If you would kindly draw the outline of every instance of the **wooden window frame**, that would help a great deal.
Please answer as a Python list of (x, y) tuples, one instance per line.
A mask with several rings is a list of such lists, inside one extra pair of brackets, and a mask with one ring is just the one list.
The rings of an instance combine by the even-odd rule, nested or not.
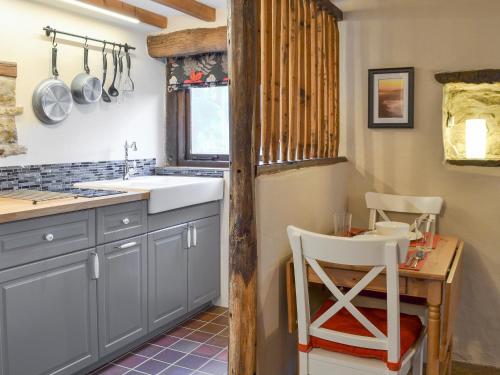
[(191, 114), (190, 89), (186, 90), (180, 90), (174, 93), (177, 98), (177, 110), (176, 122), (168, 124), (168, 126), (177, 126), (177, 166), (194, 167), (223, 168), (229, 167), (229, 155), (213, 155), (191, 154), (190, 150), (191, 140), (190, 126)]

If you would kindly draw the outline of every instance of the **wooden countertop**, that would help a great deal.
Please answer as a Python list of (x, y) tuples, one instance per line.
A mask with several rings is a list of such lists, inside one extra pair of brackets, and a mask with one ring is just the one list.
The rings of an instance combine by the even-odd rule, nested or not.
[(82, 198), (84, 197), (59, 199), (43, 202), (39, 202), (35, 205), (31, 201), (6, 198), (0, 198), (0, 223), (5, 223), (14, 221), (34, 218), (94, 208), (111, 205), (143, 200), (149, 199), (149, 192), (141, 191), (134, 191), (115, 195), (92, 198)]

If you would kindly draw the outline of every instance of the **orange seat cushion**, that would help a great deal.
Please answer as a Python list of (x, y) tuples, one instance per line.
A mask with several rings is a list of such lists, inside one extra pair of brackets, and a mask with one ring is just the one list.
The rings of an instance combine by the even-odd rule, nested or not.
[[(388, 352), (384, 350), (369, 349), (342, 344), (311, 336), (311, 346), (314, 348), (321, 348), (327, 350), (360, 357), (378, 359), (396, 367), (400, 367), (400, 364), (392, 364), (387, 361)], [(320, 327), (339, 332), (370, 337), (374, 337), (363, 325), (344, 308), (337, 313)], [(420, 318), (417, 316), (405, 314), (400, 314), (400, 345), (401, 356), (400, 361), (408, 351), (415, 343), (420, 336), (423, 328)], [(387, 335), (387, 310), (371, 308), (358, 308), (361, 313), (368, 319), (383, 333)], [(312, 321), (316, 320), (334, 304), (332, 300), (327, 300), (313, 317)]]

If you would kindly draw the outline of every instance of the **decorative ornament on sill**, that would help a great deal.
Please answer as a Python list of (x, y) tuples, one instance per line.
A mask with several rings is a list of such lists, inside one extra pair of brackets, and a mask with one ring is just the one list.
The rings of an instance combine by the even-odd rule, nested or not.
[(16, 107), (16, 91), (17, 63), (0, 62), (0, 157), (5, 157), (14, 155), (25, 154), (28, 150), (23, 146), (18, 145), (17, 129), (16, 128), (15, 117), (23, 113), (23, 108), (19, 107)]
[(500, 166), (500, 70), (483, 70), (451, 73), (441, 73), (436, 75), (436, 80), (444, 85), (443, 96), (443, 138), (446, 163), (457, 165)]

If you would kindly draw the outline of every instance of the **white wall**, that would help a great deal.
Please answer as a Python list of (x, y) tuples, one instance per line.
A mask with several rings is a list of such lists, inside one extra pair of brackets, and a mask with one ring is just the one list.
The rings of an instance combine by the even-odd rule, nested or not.
[[(493, 41), (500, 31), (500, 2), (488, 0), (346, 0), (339, 4), (345, 12), (345, 20), (341, 24), (342, 46), (342, 124), (347, 131), (347, 155), (350, 161), (349, 192), (349, 206), (358, 225), (367, 225), (368, 215), (364, 201), (364, 192), (371, 190), (400, 194), (437, 195), (444, 197), (446, 205), (438, 226), (441, 233), (460, 237), (465, 243), (463, 293), (460, 309), (453, 313), (458, 314), (455, 345), (455, 359), (500, 367), (500, 254), (498, 242), (498, 226), (500, 222), (500, 172), (495, 169), (480, 168), (448, 167), (443, 162), (441, 119), (442, 86), (433, 79), (436, 72), (499, 67), (500, 49)], [(413, 66), (416, 70), (415, 91), (415, 130), (367, 130), (367, 95), (368, 69)]]
[[(160, 164), (164, 163), (165, 85), (165, 64), (148, 57), (146, 45), (146, 32), (134, 29), (130, 26), (121, 26), (110, 21), (97, 19), (26, 0), (0, 0), (0, 22), (2, 29), (0, 36), (0, 60), (18, 62), (17, 105), (24, 107), (25, 113), (16, 119), (20, 144), (27, 146), (29, 154), (0, 159), (0, 166), (31, 164), (122, 159), (124, 139), (137, 141), (139, 151), (130, 155), (134, 158), (157, 158)], [(132, 77), (135, 82), (136, 92), (122, 104), (101, 102), (90, 106), (75, 105), (70, 117), (63, 123), (56, 125), (43, 125), (34, 115), (31, 105), (32, 93), (37, 84), (50, 76), (50, 55), (51, 45), (41, 28), (48, 25), (67, 31), (130, 44), (138, 48), (132, 56)], [(60, 78), (69, 85), (74, 76), (83, 71), (83, 49), (77, 45), (60, 40), (58, 49)], [(90, 71), (100, 78), (102, 70), (102, 58), (98, 51), (90, 51)], [(112, 57), (108, 55), (108, 66), (112, 67)], [(107, 88), (111, 82), (108, 73)]]
[(272, 175), (258, 177), (256, 184), (257, 234), (258, 251), (257, 276), (258, 305), (257, 310), (257, 374), (265, 375), (295, 374), (296, 358), (296, 336), (288, 334), (285, 274), (285, 262), (292, 256), (286, 232), (287, 225), (295, 225), (302, 228), (323, 233), (331, 232), (333, 228), (333, 212), (345, 210), (347, 202), (347, 163), (334, 165), (309, 168)]
[(168, 28), (160, 33), (168, 32), (169, 33), (181, 30), (188, 28), (213, 28), (227, 25), (227, 8), (216, 9), (216, 22), (206, 22), (192, 17), (180, 16), (172, 16), (168, 17)]

